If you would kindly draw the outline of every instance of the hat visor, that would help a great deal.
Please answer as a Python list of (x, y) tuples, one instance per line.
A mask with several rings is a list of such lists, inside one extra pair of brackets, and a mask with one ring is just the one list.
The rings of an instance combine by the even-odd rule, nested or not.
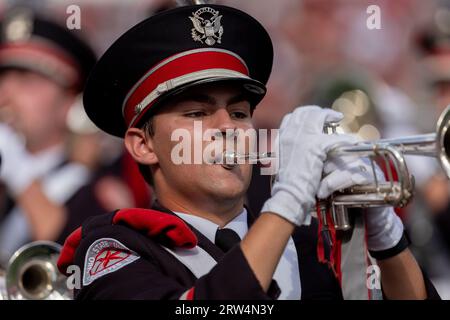
[(256, 106), (264, 97), (267, 91), (266, 86), (262, 83), (256, 80), (249, 78), (216, 77), (212, 78), (203, 79), (187, 83), (181, 86), (171, 90), (160, 96), (153, 106), (132, 126), (135, 127), (139, 127), (150, 117), (160, 110), (167, 103), (173, 98), (191, 89), (202, 85), (215, 84), (230, 84), (242, 88), (242, 91), (246, 96), (251, 105), (252, 112)]

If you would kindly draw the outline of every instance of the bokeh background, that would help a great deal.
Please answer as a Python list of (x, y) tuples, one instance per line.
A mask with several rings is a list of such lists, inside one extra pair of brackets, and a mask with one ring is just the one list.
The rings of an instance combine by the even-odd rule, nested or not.
[[(275, 52), (275, 59), (267, 96), (256, 110), (253, 118), (257, 128), (277, 128), (285, 114), (302, 105), (317, 104), (338, 110), (346, 114), (340, 130), (358, 134), (361, 138), (371, 140), (434, 132), (439, 114), (450, 102), (450, 1), (388, 0), (219, 0), (214, 2), (242, 9), (254, 16), (267, 28), (273, 40)], [(408, 165), (416, 178), (417, 194), (412, 204), (398, 211), (409, 231), (415, 255), (434, 283), (443, 298), (450, 299), (450, 185), (436, 160), (419, 157), (408, 157)], [(13, 5), (24, 4), (31, 6), (41, 14), (64, 25), (69, 15), (66, 11), (69, 5), (78, 5), (81, 11), (81, 28), (78, 32), (92, 45), (98, 55), (102, 54), (114, 40), (129, 28), (146, 17), (176, 5), (175, 1), (155, 0), (56, 0), (10, 1), (0, 0), (0, 15)], [(372, 14), (366, 11), (371, 4), (380, 7), (380, 29), (371, 29), (366, 25)], [(102, 137), (113, 142), (103, 144), (106, 150), (121, 148), (120, 143), (108, 137)], [(85, 152), (99, 152), (88, 146)], [(72, 120), (68, 124), (76, 127)]]

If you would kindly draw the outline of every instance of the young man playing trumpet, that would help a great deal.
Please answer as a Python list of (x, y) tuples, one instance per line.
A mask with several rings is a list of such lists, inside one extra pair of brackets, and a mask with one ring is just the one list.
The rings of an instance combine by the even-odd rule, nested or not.
[[(181, 127), (194, 135), (194, 121), (202, 121), (202, 130), (217, 129), (226, 138), (226, 131), (252, 128), (251, 116), (254, 109), (266, 92), (265, 84), (271, 72), (273, 53), (271, 40), (262, 26), (250, 16), (233, 8), (216, 5), (198, 5), (179, 8), (161, 13), (142, 22), (120, 37), (102, 57), (89, 78), (84, 97), (85, 110), (97, 126), (111, 134), (124, 137), (126, 147), (147, 177), (151, 174), (157, 201), (152, 209), (124, 209), (88, 220), (67, 239), (58, 264), (61, 271), (66, 273), (68, 265), (77, 264), (82, 270), (82, 288), (75, 293), (78, 299), (343, 299), (339, 283), (332, 269), (317, 260), (315, 248), (318, 236), (314, 217), (311, 227), (299, 227), (311, 219), (310, 212), (318, 198), (326, 198), (335, 191), (353, 185), (371, 182), (364, 161), (354, 157), (350, 162), (327, 161), (327, 153), (334, 145), (352, 143), (353, 137), (322, 134), (325, 122), (341, 120), (341, 114), (314, 106), (298, 108), (284, 118), (279, 131), (279, 170), (270, 196), (258, 218), (254, 217), (244, 208), (244, 198), (251, 178), (251, 165), (247, 163), (233, 166), (218, 164), (174, 164), (171, 154), (176, 143), (171, 138), (173, 131)], [(424, 299), (438, 296), (432, 286), (425, 278), (409, 250), (401, 222), (390, 207), (366, 215), (368, 234), (368, 248), (374, 257), (378, 257), (384, 296), (389, 299)], [(204, 142), (204, 148), (215, 142)]]

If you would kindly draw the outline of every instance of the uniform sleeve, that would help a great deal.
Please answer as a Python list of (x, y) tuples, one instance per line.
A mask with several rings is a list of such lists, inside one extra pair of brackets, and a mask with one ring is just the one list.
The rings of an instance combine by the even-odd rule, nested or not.
[(194, 289), (194, 299), (247, 299), (264, 300), (275, 299), (279, 296), (280, 291), (275, 281), (272, 282), (267, 294), (262, 288), (244, 256), (240, 246), (234, 246), (210, 272), (197, 280)]
[[(276, 299), (281, 291), (274, 280), (266, 294), (263, 290), (247, 262), (239, 245), (237, 245), (221, 258), (219, 262), (211, 269), (209, 273), (195, 280), (183, 265), (163, 249), (145, 253), (145, 258), (141, 255), (138, 259), (113, 272), (108, 273), (98, 278), (75, 293), (76, 300), (101, 300), (120, 299), (131, 300), (135, 299), (158, 300), (214, 300), (231, 299), (235, 300), (246, 299), (265, 300)], [(187, 272), (190, 276), (189, 281), (183, 275)]]

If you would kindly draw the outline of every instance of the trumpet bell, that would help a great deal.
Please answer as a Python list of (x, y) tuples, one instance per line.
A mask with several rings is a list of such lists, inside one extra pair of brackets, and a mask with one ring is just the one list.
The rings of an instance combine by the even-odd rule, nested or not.
[(22, 247), (14, 253), (10, 260), (6, 274), (6, 284), (8, 299), (13, 300), (64, 300), (71, 299), (71, 294), (66, 285), (66, 277), (60, 274), (57, 269), (56, 262), (62, 247), (54, 242), (46, 241), (37, 241), (28, 244)]
[(441, 114), (438, 120), (436, 133), (437, 137), (437, 152), (440, 163), (442, 168), (445, 172), (448, 178), (450, 175), (450, 129), (449, 131), (450, 123), (450, 104)]

